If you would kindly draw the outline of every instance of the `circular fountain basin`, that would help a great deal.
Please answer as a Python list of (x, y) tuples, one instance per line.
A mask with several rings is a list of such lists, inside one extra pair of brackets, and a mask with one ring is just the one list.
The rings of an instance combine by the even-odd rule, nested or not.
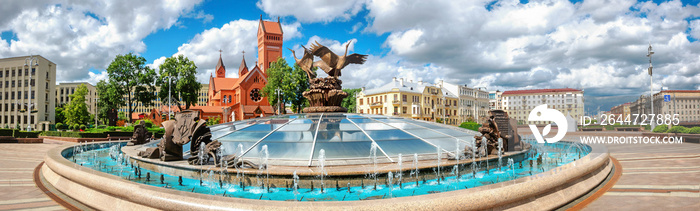
[[(374, 159), (350, 157), (325, 160), (322, 156), (302, 162), (280, 159), (272, 155), (276, 150), (271, 150), (267, 159), (260, 159), (270, 161), (268, 169), (220, 169), (212, 165), (192, 166), (183, 161), (169, 162), (135, 157), (140, 146), (120, 148), (124, 143), (99, 143), (57, 148), (49, 152), (42, 174), (48, 183), (65, 194), (96, 208), (107, 209), (121, 208), (190, 209), (222, 209), (231, 208), (256, 209), (276, 209), (293, 207), (299, 209), (317, 208), (336, 209), (340, 208), (365, 209), (429, 208), (454, 209), (522, 208), (555, 208), (585, 193), (603, 180), (611, 168), (606, 148), (599, 146), (590, 146), (566, 142), (544, 145), (532, 143), (521, 150), (504, 154), (499, 168), (498, 157), (450, 159), (460, 144), (469, 145), (471, 141), (468, 136), (463, 138), (452, 137), (453, 150), (445, 150), (441, 147), (433, 147), (433, 153), (393, 156)], [(260, 138), (257, 143), (248, 147), (252, 152), (255, 147), (273, 149), (270, 145), (257, 146), (265, 140)], [(211, 127), (214, 135), (222, 130), (222, 125)], [(133, 164), (142, 172), (140, 176), (134, 172)], [(367, 135), (371, 142), (379, 142), (373, 136)], [(419, 140), (428, 143), (424, 137), (413, 135)], [(286, 125), (299, 120), (293, 117)], [(320, 116), (316, 128), (324, 121)], [(368, 122), (379, 121), (370, 116)], [(350, 123), (361, 128), (353, 119)], [(319, 163), (329, 164), (320, 168)], [(398, 119), (386, 119), (387, 123)], [(311, 155), (317, 150), (308, 150)], [(279, 120), (267, 119), (271, 123)], [(470, 134), (459, 129), (453, 130)], [(235, 134), (238, 130), (227, 133)]]

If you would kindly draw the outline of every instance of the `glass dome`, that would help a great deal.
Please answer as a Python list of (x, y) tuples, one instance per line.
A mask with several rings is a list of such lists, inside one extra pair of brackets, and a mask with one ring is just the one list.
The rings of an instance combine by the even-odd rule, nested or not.
[(267, 146), (268, 156), (272, 164), (274, 160), (282, 160), (300, 165), (310, 165), (319, 158), (321, 148), (325, 151), (326, 160), (368, 160), (372, 143), (376, 143), (377, 147), (376, 153), (378, 158), (394, 162), (398, 155), (429, 154), (435, 155), (439, 146), (445, 154), (453, 154), (458, 144), (462, 151), (465, 145), (470, 145), (476, 132), (460, 128), (423, 121), (408, 119), (375, 115), (343, 113), (311, 113), (309, 114), (299, 114), (283, 115), (232, 122), (211, 126), (212, 140), (217, 140), (222, 143), (224, 155), (236, 154), (248, 159), (260, 159), (263, 146)]

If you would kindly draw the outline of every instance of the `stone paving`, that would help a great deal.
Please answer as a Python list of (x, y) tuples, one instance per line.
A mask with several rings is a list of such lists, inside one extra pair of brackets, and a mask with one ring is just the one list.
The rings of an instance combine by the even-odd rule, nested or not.
[[(700, 210), (700, 144), (692, 143), (674, 144), (676, 145), (634, 144), (621, 144), (607, 145), (612, 157), (616, 158), (622, 166), (622, 176), (610, 190), (584, 208), (586, 210), (664, 210), (669, 209)], [(53, 201), (34, 184), (33, 177), (33, 170), (43, 161), (44, 153), (50, 149), (66, 142), (46, 140), (44, 144), (0, 144), (0, 210), (65, 210), (65, 208)], [(577, 132), (566, 136), (569, 137), (603, 135), (626, 135), (635, 136), (639, 134), (627, 132), (604, 132)]]
[(33, 144), (0, 144), (0, 210), (65, 210), (65, 208), (55, 202), (40, 190), (35, 184), (33, 178), (34, 169), (42, 162), (46, 152), (50, 149), (57, 146), (62, 142), (51, 142), (53, 143)]

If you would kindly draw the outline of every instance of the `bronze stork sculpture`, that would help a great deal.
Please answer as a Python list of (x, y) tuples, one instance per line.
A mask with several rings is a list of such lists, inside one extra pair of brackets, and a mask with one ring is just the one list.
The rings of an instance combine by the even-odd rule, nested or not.
[(321, 68), (330, 76), (338, 77), (342, 75), (341, 70), (345, 67), (350, 64), (363, 64), (366, 60), (367, 55), (363, 55), (355, 53), (348, 56), (347, 54), (350, 43), (349, 41), (345, 46), (345, 54), (342, 56), (338, 56), (325, 46), (322, 45), (316, 41), (311, 47), (311, 52), (316, 56), (320, 57), (323, 62), (330, 68), (328, 70)]
[(303, 70), (305, 71), (309, 80), (316, 78), (317, 74), (316, 73), (313, 69), (314, 64), (313, 59), (313, 54), (311, 54), (309, 50), (302, 45), (302, 49), (303, 48), (305, 52), (302, 57), (301, 59), (298, 59), (295, 54), (294, 50), (288, 48), (292, 53), (297, 65)]
[[(350, 64), (363, 64), (366, 59), (367, 55), (355, 54), (347, 55), (348, 48), (350, 43), (346, 44), (345, 54), (341, 56), (337, 55), (330, 50), (316, 41), (309, 49), (302, 45), (305, 52), (301, 59), (296, 58), (294, 50), (290, 49), (298, 66), (306, 72), (309, 79), (310, 90), (304, 92), (303, 96), (309, 100), (310, 107), (304, 108), (303, 112), (308, 113), (331, 112), (346, 112), (348, 109), (341, 107), (341, 102), (348, 94), (342, 90), (342, 81), (338, 78), (341, 74), (341, 70)], [(315, 78), (316, 74), (313, 68), (318, 67), (328, 74), (329, 76), (325, 78)], [(313, 62), (315, 56), (319, 56), (321, 60)]]

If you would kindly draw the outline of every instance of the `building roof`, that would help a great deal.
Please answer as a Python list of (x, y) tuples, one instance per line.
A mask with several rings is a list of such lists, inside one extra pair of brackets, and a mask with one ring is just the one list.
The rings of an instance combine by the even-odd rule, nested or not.
[(229, 89), (233, 87), (237, 82), (239, 78), (214, 78), (213, 77), (212, 82), (214, 85), (215, 92), (216, 92), (223, 89)]
[(241, 73), (246, 74), (242, 71), (245, 70), (247, 73), (248, 68), (247, 67), (247, 65), (243, 54), (242, 59), (242, 61), (239, 67), (239, 72), (238, 70), (239, 76), (239, 78)]
[[(366, 95), (372, 95), (381, 93), (385, 93), (393, 91), (393, 89), (397, 89), (402, 92), (422, 93), (425, 88), (430, 83), (421, 82), (417, 82), (419, 83), (409, 81), (405, 81), (405, 79), (396, 79), (391, 81), (383, 86), (377, 88), (365, 90), (364, 93)], [(402, 85), (402, 80), (404, 81)]]
[(660, 92), (665, 93), (700, 93), (700, 90), (663, 90)]
[(228, 106), (192, 106), (191, 105), (190, 110), (200, 110), (205, 113), (222, 113), (224, 108)]
[(578, 92), (583, 90), (581, 90), (570, 88), (561, 88), (559, 89), (542, 89), (522, 90), (515, 90), (505, 91), (501, 94), (503, 95), (507, 95), (524, 94), (530, 94), (543, 93), (562, 92)]
[(220, 57), (215, 68), (215, 70), (217, 70), (221, 67), (225, 68), (224, 64), (222, 60), (221, 54), (220, 53)]
[(243, 107), (243, 113), (254, 113), (256, 108), (260, 107), (264, 114), (270, 114), (274, 113), (274, 112), (271, 106), (264, 106), (250, 105), (246, 105), (244, 106)]
[(264, 32), (272, 34), (277, 34), (282, 35), (283, 33), (281, 26), (281, 24), (279, 21), (279, 17), (277, 22), (266, 21), (262, 20), (262, 14), (260, 17), (260, 25), (263, 31)]

